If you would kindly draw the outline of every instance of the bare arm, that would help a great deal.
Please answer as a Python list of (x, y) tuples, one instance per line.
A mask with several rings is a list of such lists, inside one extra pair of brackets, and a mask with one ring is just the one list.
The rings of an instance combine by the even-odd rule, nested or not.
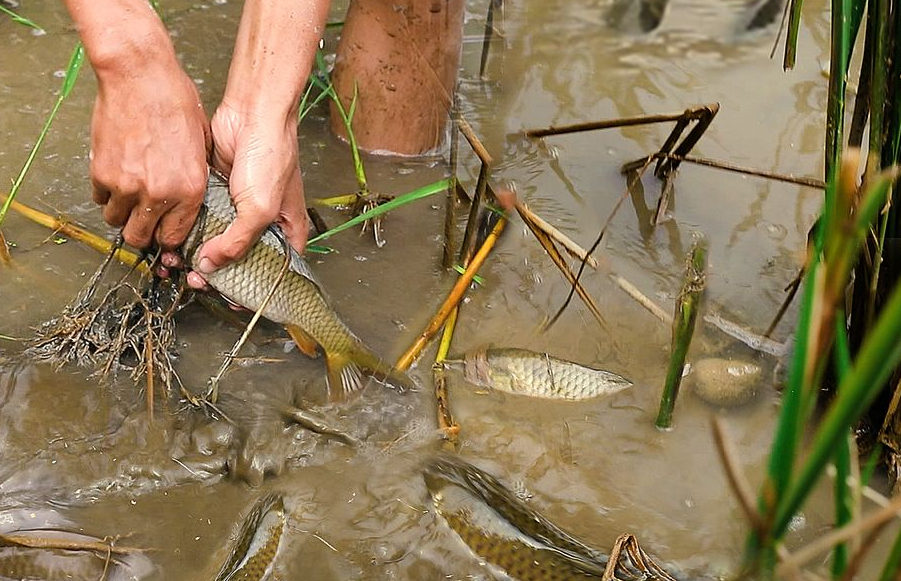
[(164, 26), (145, 0), (64, 0), (82, 39), (98, 80), (98, 93), (93, 112), (91, 138), (91, 173), (94, 200), (102, 205), (105, 220), (115, 226), (122, 226), (126, 242), (137, 247), (147, 247), (154, 237), (163, 248), (173, 248), (180, 244), (191, 227), (201, 202), (206, 183), (209, 128), (195, 86), (182, 70)]
[(243, 256), (267, 225), (275, 221), (282, 227), (292, 245), (300, 251), (305, 245), (308, 233), (302, 181), (298, 160), (297, 111), (301, 94), (308, 79), (324, 26), (329, 0), (247, 0), (244, 7), (224, 98), (213, 118), (214, 164), (230, 175), (230, 190), (238, 212), (237, 220), (220, 236), (209, 241), (200, 251), (200, 263), (194, 266), (203, 274)]

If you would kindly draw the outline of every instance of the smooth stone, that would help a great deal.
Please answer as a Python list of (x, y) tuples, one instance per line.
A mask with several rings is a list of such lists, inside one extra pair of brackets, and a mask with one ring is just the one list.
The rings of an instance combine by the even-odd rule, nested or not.
[(761, 377), (761, 370), (758, 365), (738, 359), (712, 358), (706, 358), (696, 361), (693, 365), (689, 376), (693, 392), (704, 401), (712, 405), (723, 407), (733, 407), (743, 405), (752, 399), (756, 393), (756, 389)]

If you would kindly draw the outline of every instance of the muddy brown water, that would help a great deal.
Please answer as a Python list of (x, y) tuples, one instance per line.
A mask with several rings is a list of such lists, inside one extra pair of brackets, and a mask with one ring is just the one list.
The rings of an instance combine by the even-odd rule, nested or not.
[[(690, 356), (732, 355), (754, 360), (766, 370), (753, 403), (735, 410), (718, 411), (685, 391), (677, 406), (675, 430), (663, 433), (652, 427), (666, 365), (670, 331), (612, 284), (605, 272), (616, 271), (669, 310), (693, 231), (704, 231), (711, 242), (708, 308), (758, 333), (766, 327), (795, 271), (820, 196), (815, 190), (684, 166), (677, 180), (673, 219), (653, 230), (648, 224), (658, 194), (653, 180), (618, 213), (599, 254), (606, 269), (583, 277), (609, 323), (603, 330), (577, 302), (544, 336), (534, 330), (561, 302), (568, 287), (520, 222), (515, 219), (481, 273), (486, 279), (463, 308), (453, 351), (491, 344), (544, 350), (623, 374), (636, 387), (600, 401), (555, 404), (478, 392), (451, 374), (451, 402), (462, 427), (462, 453), (512, 486), (556, 523), (602, 549), (623, 532), (635, 533), (649, 552), (687, 572), (726, 573), (739, 561), (746, 527), (714, 452), (708, 418), (718, 412), (726, 419), (746, 474), (755, 484), (761, 480), (779, 399), (768, 378), (775, 362), (709, 330)], [(339, 406), (325, 406), (323, 365), (286, 350), (278, 329), (266, 325), (246, 353), (280, 361), (239, 366), (226, 378), (224, 406), (238, 426), (231, 429), (175, 404), (159, 406), (150, 428), (142, 396), (125, 376), (103, 386), (84, 371), (18, 362), (19, 343), (0, 342), (0, 509), (52, 510), (71, 529), (100, 537), (118, 534), (130, 545), (155, 548), (156, 579), (211, 578), (237, 517), (267, 490), (283, 491), (292, 517), (280, 564), (285, 579), (490, 579), (491, 574), (430, 511), (418, 464), (438, 447), (427, 363), (413, 370), (423, 388), (406, 395), (371, 385), (360, 398)], [(549, 138), (545, 149), (512, 135), (525, 128), (682, 109), (717, 101), (723, 108), (695, 153), (772, 171), (820, 176), (828, 11), (824, 1), (806, 2), (798, 69), (787, 74), (768, 56), (776, 29), (742, 34), (748, 5), (745, 1), (673, 0), (658, 31), (638, 35), (628, 19), (611, 26), (612, 2), (556, 0), (508, 4), (503, 19), (504, 38), (494, 43), (486, 82), (476, 79), (484, 4), (470, 1), (461, 86), (463, 111), (498, 160), (497, 179), (512, 180), (533, 209), (587, 246), (624, 189), (618, 166), (656, 148), (667, 132), (664, 127), (634, 128)], [(344, 320), (378, 350), (394, 358), (409, 344), (439, 304), (452, 279), (439, 269), (443, 199), (436, 197), (399, 210), (388, 217), (385, 248), (347, 232), (332, 242), (339, 254), (310, 259)], [(23, 162), (55, 97), (75, 37), (63, 8), (55, 3), (24, 3), (20, 10), (47, 29), (39, 35), (0, 17), (0, 175), (11, 180)], [(46, 231), (12, 214), (4, 226), (16, 263), (0, 276), (0, 334), (19, 337), (63, 308), (98, 264), (98, 254), (72, 241), (55, 245)], [(87, 68), (57, 120), (22, 192), (22, 200), (111, 236), (89, 198), (87, 171), (88, 123), (95, 84)], [(195, 3), (172, 0), (164, 3), (181, 57), (211, 110), (224, 84), (240, 2)], [(306, 189), (311, 199), (354, 190), (349, 151), (326, 131), (325, 109), (318, 109), (300, 127)], [(189, 387), (199, 391), (239, 332), (193, 307), (180, 320), (178, 373)], [(443, 177), (444, 162), (435, 160), (365, 159), (374, 188), (401, 193)], [(320, 408), (332, 423), (366, 441), (358, 451), (281, 421), (276, 409), (287, 402)], [(817, 537), (832, 519), (825, 496), (797, 521), (796, 544)], [(461, 175), (471, 187), (477, 168), (469, 152), (462, 154)], [(776, 337), (785, 340), (793, 318), (791, 312)], [(325, 212), (331, 225), (342, 217)]]

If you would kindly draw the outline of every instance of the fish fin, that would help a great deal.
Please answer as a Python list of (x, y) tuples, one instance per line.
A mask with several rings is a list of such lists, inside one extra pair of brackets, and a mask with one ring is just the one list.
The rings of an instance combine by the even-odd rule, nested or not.
[(414, 384), (408, 375), (382, 360), (377, 355), (361, 344), (357, 344), (350, 352), (340, 353), (326, 353), (326, 361), (329, 390), (332, 399), (339, 399), (343, 396), (349, 395), (365, 387), (363, 375), (369, 375), (380, 382), (389, 384), (401, 391), (414, 388)]
[(328, 387), (330, 397), (333, 401), (337, 401), (357, 392), (364, 387), (363, 374), (358, 364), (347, 353), (325, 353), (326, 360)]
[(301, 352), (311, 358), (318, 358), (318, 343), (303, 329), (297, 325), (287, 324), (285, 328), (290, 337)]

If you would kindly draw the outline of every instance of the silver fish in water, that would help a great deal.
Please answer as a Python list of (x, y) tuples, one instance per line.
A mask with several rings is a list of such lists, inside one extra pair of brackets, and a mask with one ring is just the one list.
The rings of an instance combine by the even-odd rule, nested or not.
[[(465, 355), (462, 361), (465, 380), (476, 385), (520, 395), (550, 399), (583, 400), (616, 393), (631, 386), (631, 382), (616, 374), (554, 357), (550, 355), (516, 348), (477, 350)], [(459, 364), (461, 361), (447, 360), (452, 364)]]

